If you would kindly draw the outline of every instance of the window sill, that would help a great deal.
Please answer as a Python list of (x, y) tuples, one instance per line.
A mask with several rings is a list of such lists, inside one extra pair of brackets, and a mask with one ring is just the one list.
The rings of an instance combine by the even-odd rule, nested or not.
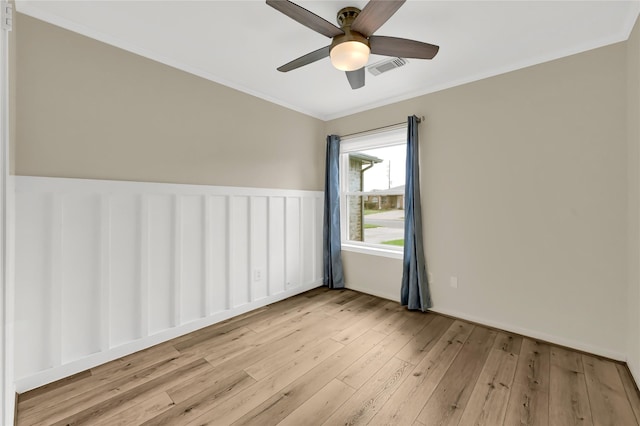
[(368, 246), (343, 242), (341, 245), (342, 250), (364, 254), (379, 256), (397, 259), (403, 259), (403, 250), (397, 250)]

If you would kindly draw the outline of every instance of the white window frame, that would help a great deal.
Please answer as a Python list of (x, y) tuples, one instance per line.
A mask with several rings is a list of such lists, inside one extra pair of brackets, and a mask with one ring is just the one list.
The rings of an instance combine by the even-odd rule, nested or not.
[(354, 196), (375, 195), (375, 193), (367, 191), (348, 191), (349, 156), (344, 154), (370, 149), (380, 148), (407, 144), (407, 126), (404, 124), (378, 132), (362, 134), (342, 139), (340, 143), (340, 212), (341, 234), (341, 245), (343, 250), (398, 259), (403, 259), (403, 247), (355, 241), (348, 240), (348, 213), (347, 196)]

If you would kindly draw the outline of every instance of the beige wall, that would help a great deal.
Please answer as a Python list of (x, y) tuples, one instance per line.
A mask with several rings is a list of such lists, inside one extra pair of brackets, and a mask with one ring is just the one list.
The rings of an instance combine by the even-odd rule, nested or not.
[(628, 349), (628, 364), (636, 380), (640, 384), (640, 20), (639, 18), (627, 43), (627, 93), (628, 169), (629, 193), (628, 198), (628, 248), (628, 269), (629, 289), (628, 300), (629, 304)]
[(399, 301), (400, 297), (400, 283), (402, 275), (402, 260), (378, 256), (373, 256), (356, 252), (342, 251), (345, 281), (347, 287), (356, 290), (382, 297), (390, 300)]
[[(621, 43), (328, 122), (327, 133), (345, 134), (402, 121), (412, 114), (427, 116), (421, 127), (421, 181), (426, 231), (425, 240), (428, 265), (434, 279), (432, 290), (435, 309), (616, 357), (624, 357), (626, 350), (627, 241), (626, 76), (626, 45)], [(372, 288), (397, 299), (401, 277), (400, 260), (380, 262), (377, 258), (345, 253), (348, 286)], [(450, 276), (458, 276), (459, 284), (456, 290), (448, 285)]]
[(324, 123), (316, 119), (62, 29), (17, 13), (17, 72), (18, 76), (16, 174), (26, 175), (204, 184), (318, 190), (322, 189), (324, 166)]

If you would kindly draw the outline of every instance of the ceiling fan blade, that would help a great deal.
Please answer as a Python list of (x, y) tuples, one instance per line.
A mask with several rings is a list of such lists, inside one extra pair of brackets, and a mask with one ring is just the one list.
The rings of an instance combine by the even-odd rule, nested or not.
[(379, 36), (371, 36), (369, 39), (371, 53), (388, 56), (394, 56), (404, 58), (431, 59), (438, 53), (439, 46), (413, 40), (393, 37)]
[(350, 28), (368, 37), (372, 35), (377, 30), (403, 5), (406, 0), (370, 0), (353, 22)]
[(347, 71), (346, 74), (347, 78), (352, 89), (357, 89), (363, 87), (365, 84), (365, 71), (364, 67), (354, 71)]
[(344, 31), (333, 24), (298, 5), (290, 1), (284, 0), (266, 0), (267, 4), (301, 24), (306, 26), (311, 29), (330, 38), (344, 34)]
[(284, 65), (280, 66), (277, 70), (283, 72), (287, 72), (312, 63), (319, 60), (329, 56), (331, 46), (327, 46), (310, 53), (309, 53), (298, 58)]

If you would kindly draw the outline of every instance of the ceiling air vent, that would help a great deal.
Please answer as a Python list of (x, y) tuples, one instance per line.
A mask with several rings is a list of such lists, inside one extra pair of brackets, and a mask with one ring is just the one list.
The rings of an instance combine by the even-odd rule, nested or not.
[(403, 66), (409, 62), (405, 59), (401, 58), (392, 58), (390, 59), (386, 59), (380, 62), (371, 65), (367, 67), (368, 70), (372, 75), (377, 76), (381, 74), (389, 71)]

